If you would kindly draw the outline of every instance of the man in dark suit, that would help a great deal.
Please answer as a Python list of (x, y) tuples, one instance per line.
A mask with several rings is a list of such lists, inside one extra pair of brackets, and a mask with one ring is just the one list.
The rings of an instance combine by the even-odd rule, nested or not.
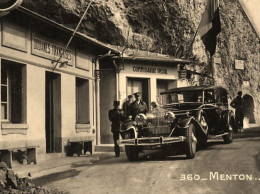
[(146, 114), (148, 110), (147, 107), (146, 103), (140, 99), (140, 97), (139, 93), (134, 93), (135, 100), (132, 104), (131, 102), (130, 111), (131, 109), (132, 120), (135, 120), (135, 117), (140, 113)]
[(127, 102), (126, 100), (123, 104), (123, 108), (124, 114), (125, 114), (128, 119), (131, 113), (130, 112), (130, 108), (131, 104), (133, 101), (133, 96), (132, 95), (128, 95), (128, 97)]
[(120, 153), (120, 148), (118, 143), (119, 137), (120, 127), (122, 122), (124, 118), (125, 117), (123, 112), (122, 109), (119, 109), (120, 101), (114, 101), (114, 105), (113, 103), (114, 108), (110, 110), (108, 116), (109, 116), (109, 120), (112, 122), (111, 127), (111, 132), (113, 133), (114, 145), (115, 156), (118, 157), (119, 157)]
[(244, 112), (245, 105), (244, 101), (242, 97), (242, 91), (240, 91), (237, 93), (237, 97), (235, 99), (234, 98), (230, 104), (231, 107), (235, 108), (235, 116), (237, 127), (238, 127), (240, 131), (240, 133), (243, 128)]

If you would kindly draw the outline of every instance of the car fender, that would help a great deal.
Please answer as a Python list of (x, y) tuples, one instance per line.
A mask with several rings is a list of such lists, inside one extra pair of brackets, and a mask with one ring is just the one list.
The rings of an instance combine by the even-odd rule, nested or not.
[(187, 128), (188, 127), (190, 123), (193, 118), (194, 117), (188, 117), (180, 119), (179, 119), (177, 123), (177, 127), (180, 128)]
[(233, 111), (229, 110), (226, 110), (222, 112), (220, 116), (220, 122), (222, 126), (223, 128), (224, 126), (225, 131), (227, 131), (228, 133), (229, 128), (229, 124), (232, 119), (233, 124), (236, 124), (234, 123), (235, 121), (235, 117)]
[(178, 121), (177, 126), (179, 128), (187, 128), (191, 122), (194, 124), (196, 132), (196, 136), (198, 139), (200, 143), (200, 139), (204, 139), (208, 137), (207, 135), (207, 131), (204, 131), (204, 130), (198, 121), (193, 117), (189, 117), (182, 119)]
[(132, 126), (130, 127), (125, 130), (120, 130), (120, 134), (122, 135), (126, 133), (130, 133), (133, 132), (134, 136), (133, 138), (137, 138), (138, 134), (136, 133), (138, 133), (136, 127), (134, 126)]

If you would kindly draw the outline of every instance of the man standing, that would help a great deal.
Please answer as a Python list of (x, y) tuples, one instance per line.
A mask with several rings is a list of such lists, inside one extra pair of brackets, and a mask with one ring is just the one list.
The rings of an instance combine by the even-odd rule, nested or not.
[(130, 109), (131, 104), (133, 101), (133, 96), (132, 95), (128, 95), (128, 97), (127, 102), (126, 100), (123, 104), (123, 111), (127, 118), (129, 118), (130, 114), (131, 116)]
[(235, 99), (234, 98), (230, 104), (231, 107), (235, 108), (235, 114), (236, 124), (238, 128), (238, 129), (242, 130), (243, 128), (244, 112), (245, 104), (244, 106), (244, 101), (242, 97), (242, 91), (240, 91), (236, 94), (238, 95)]
[(138, 93), (134, 93), (135, 100), (132, 104), (131, 102), (130, 110), (131, 109), (132, 120), (135, 120), (135, 117), (140, 113), (146, 114), (148, 110), (147, 107), (146, 103), (140, 99), (140, 97)]
[(111, 132), (113, 133), (114, 145), (115, 156), (118, 157), (119, 157), (120, 153), (120, 148), (118, 142), (119, 138), (120, 126), (124, 118), (124, 114), (122, 110), (123, 109), (119, 109), (120, 101), (114, 101), (114, 105), (113, 103), (114, 108), (110, 110), (108, 116), (109, 116), (109, 120), (112, 122), (111, 127)]

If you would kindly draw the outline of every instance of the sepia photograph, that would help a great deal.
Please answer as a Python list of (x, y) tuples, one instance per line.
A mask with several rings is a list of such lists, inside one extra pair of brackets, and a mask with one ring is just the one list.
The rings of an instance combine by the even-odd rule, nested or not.
[(260, 13), (260, 0), (0, 0), (0, 76), (1, 84), (0, 97), (1, 101), (0, 166), (0, 193), (7, 194), (154, 194), (160, 193), (179, 194), (258, 194), (260, 190)]

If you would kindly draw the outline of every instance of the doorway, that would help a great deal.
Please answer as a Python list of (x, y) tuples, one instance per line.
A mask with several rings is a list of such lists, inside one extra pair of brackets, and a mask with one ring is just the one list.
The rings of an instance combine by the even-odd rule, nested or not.
[(59, 153), (62, 151), (61, 130), (61, 78), (59, 74), (48, 72), (46, 72), (46, 86), (45, 90), (46, 98), (45, 108), (46, 116), (46, 135), (46, 152), (49, 153)]
[(137, 92), (140, 92), (140, 96), (142, 100), (142, 101), (146, 102), (148, 109), (150, 109), (150, 92), (149, 88), (150, 84), (150, 79), (138, 78), (127, 78), (127, 95), (125, 96), (131, 95)]
[(245, 94), (243, 97), (243, 98), (245, 105), (244, 116), (248, 118), (249, 120), (249, 124), (255, 123), (254, 112), (254, 101), (252, 96), (248, 94)]

